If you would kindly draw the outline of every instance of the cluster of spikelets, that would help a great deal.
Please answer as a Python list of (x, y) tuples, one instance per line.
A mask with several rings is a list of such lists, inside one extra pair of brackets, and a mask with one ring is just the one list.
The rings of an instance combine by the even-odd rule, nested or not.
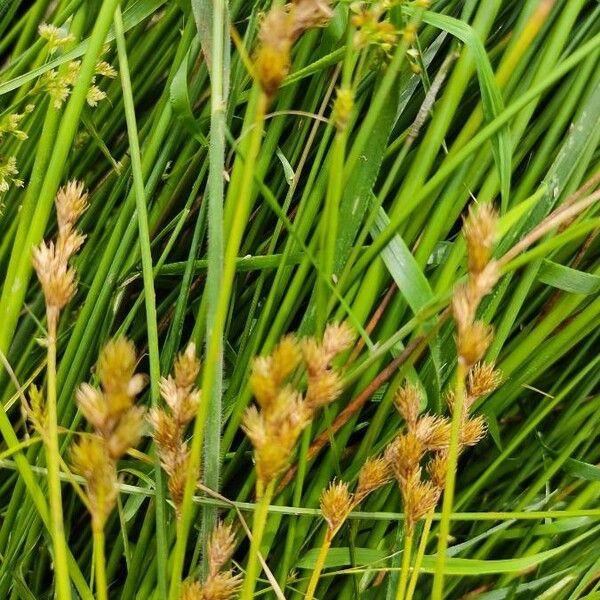
[(351, 21), (356, 30), (353, 40), (353, 44), (357, 49), (361, 49), (371, 46), (379, 48), (386, 54), (396, 45), (399, 35), (399, 33), (392, 23), (383, 18), (389, 7), (386, 2), (380, 2), (369, 4), (362, 2), (353, 2), (350, 7), (353, 14)]
[(95, 371), (102, 389), (97, 389), (85, 383), (77, 390), (77, 405), (94, 431), (90, 434), (82, 434), (80, 439), (72, 448), (71, 459), (74, 470), (85, 478), (88, 507), (91, 514), (94, 531), (101, 531), (115, 505), (118, 493), (117, 462), (127, 451), (138, 444), (143, 434), (145, 422), (145, 409), (135, 405), (135, 400), (146, 384), (146, 376), (135, 373), (136, 363), (136, 353), (132, 342), (124, 338), (118, 338), (108, 342), (101, 352)]
[[(51, 69), (43, 73), (33, 92), (45, 92), (49, 94), (54, 108), (60, 109), (70, 94), (80, 72), (81, 62), (77, 60), (72, 60), (62, 69)], [(75, 40), (73, 35), (53, 25), (43, 24), (38, 29), (41, 38), (46, 40), (49, 54), (53, 54), (59, 51), (65, 51)], [(98, 103), (106, 98), (106, 93), (96, 83), (96, 77), (100, 76), (112, 79), (118, 75), (114, 67), (104, 60), (99, 60), (95, 68), (95, 75), (86, 97), (87, 102), (90, 107), (96, 107)], [(108, 52), (108, 47), (104, 47), (103, 53)]]
[(160, 392), (169, 408), (154, 408), (150, 413), (150, 421), (154, 430), (154, 438), (157, 446), (161, 464), (168, 476), (168, 488), (178, 516), (183, 498), (189, 459), (189, 450), (184, 438), (185, 430), (196, 414), (201, 397), (201, 391), (195, 387), (201, 364), (197, 357), (195, 344), (190, 343), (185, 351), (176, 358), (174, 366), (174, 376), (162, 377), (160, 383)]
[[(36, 107), (32, 104), (27, 104), (22, 112), (6, 113), (0, 117), (0, 142), (2, 142), (5, 135), (10, 135), (20, 142), (29, 139), (27, 134), (22, 128), (22, 122)], [(19, 171), (17, 165), (17, 160), (15, 156), (7, 156), (0, 161), (0, 195), (6, 193), (12, 185), (16, 187), (23, 187), (24, 181), (18, 178)]]
[(463, 227), (463, 232), (468, 252), (468, 277), (466, 282), (455, 289), (452, 304), (452, 308), (457, 330), (457, 344), (458, 360), (468, 369), (483, 357), (488, 348), (493, 336), (493, 328), (476, 318), (477, 310), (482, 300), (492, 289), (498, 278), (498, 270), (496, 261), (492, 259), (497, 227), (497, 214), (490, 204), (471, 206)]
[(181, 600), (229, 600), (237, 594), (241, 583), (241, 574), (235, 574), (231, 569), (225, 568), (235, 549), (236, 542), (234, 533), (231, 526), (219, 522), (213, 531), (210, 537), (206, 554), (208, 563), (207, 574), (203, 582), (195, 581), (187, 581), (182, 585)]
[(55, 241), (47, 242), (43, 241), (33, 250), (33, 265), (43, 290), (46, 306), (49, 334), (53, 335), (57, 325), (60, 312), (72, 298), (76, 291), (76, 275), (75, 270), (69, 263), (70, 259), (78, 251), (86, 238), (75, 228), (80, 217), (88, 207), (88, 196), (84, 189), (84, 183), (72, 181), (65, 186), (59, 189), (55, 198), (55, 205), (57, 213), (58, 233)]
[[(405, 422), (406, 430), (396, 436), (386, 448), (382, 456), (367, 459), (359, 472), (356, 492), (350, 493), (348, 483), (335, 481), (322, 493), (320, 505), (330, 533), (335, 534), (351, 512), (372, 492), (395, 478), (399, 486), (403, 501), (407, 530), (412, 532), (417, 521), (435, 508), (443, 490), (446, 477), (447, 452), (450, 438), (450, 422), (448, 418), (427, 414), (420, 414), (421, 394), (418, 388), (411, 384), (407, 384), (397, 391), (395, 406)], [(475, 445), (484, 437), (486, 429), (483, 417), (468, 417), (468, 411), (477, 399), (487, 395), (501, 383), (501, 377), (492, 364), (478, 363), (469, 373), (465, 408), (460, 437), (460, 449)], [(448, 404), (452, 406), (452, 394), (448, 393)]]
[[(257, 496), (261, 496), (263, 491), (286, 467), (301, 432), (311, 421), (319, 408), (332, 402), (340, 395), (342, 389), (340, 375), (332, 365), (334, 358), (349, 347), (353, 340), (353, 333), (345, 323), (327, 325), (321, 342), (312, 337), (299, 341), (293, 336), (284, 337), (269, 356), (256, 358), (253, 363), (250, 384), (258, 405), (249, 407), (244, 415), (243, 428), (253, 445), (257, 476)], [(300, 368), (306, 372), (306, 388), (303, 392), (289, 382), (292, 375), (300, 376)]]
[[(416, 25), (411, 22), (407, 23), (402, 30), (398, 30), (390, 21), (385, 18), (390, 8), (401, 3), (400, 0), (380, 0), (382, 1), (369, 3), (361, 1), (354, 2), (349, 6), (353, 14), (351, 22), (355, 29), (353, 44), (356, 49), (363, 49), (369, 47), (376, 49), (380, 56), (389, 57), (392, 51), (397, 45), (399, 40), (403, 39), (410, 47), (416, 39)], [(417, 48), (411, 47), (407, 52), (407, 57), (412, 70), (416, 73), (420, 72), (419, 64), (416, 59), (419, 55)], [(428, 8), (431, 0), (418, 0), (412, 4), (418, 8)]]
[(274, 5), (265, 15), (262, 21), (259, 33), (259, 45), (256, 52), (254, 68), (258, 80), (264, 92), (269, 96), (273, 96), (290, 70), (291, 64), (291, 48), (296, 41), (307, 29), (326, 26), (332, 15), (330, 0), (293, 0), (290, 4), (283, 6)]

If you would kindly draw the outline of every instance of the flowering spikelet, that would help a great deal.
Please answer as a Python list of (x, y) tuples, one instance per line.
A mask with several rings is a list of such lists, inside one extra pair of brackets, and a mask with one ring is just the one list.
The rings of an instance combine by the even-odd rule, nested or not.
[(183, 583), (181, 600), (230, 600), (237, 592), (241, 583), (241, 576), (223, 568), (230, 559), (235, 548), (235, 537), (231, 527), (219, 522), (213, 531), (209, 539), (207, 555), (208, 561), (208, 574), (204, 582), (190, 581)]
[(422, 441), (418, 438), (414, 432), (409, 431), (399, 435), (393, 443), (389, 445), (386, 454), (395, 475), (402, 487), (409, 478), (415, 473), (420, 473), (420, 463), (425, 454), (426, 449)]
[(26, 132), (20, 129), (21, 122), (26, 116), (34, 110), (35, 106), (32, 104), (27, 104), (23, 113), (8, 113), (1, 117), (0, 118), (0, 141), (2, 141), (4, 135), (7, 134), (11, 135), (21, 142), (29, 138)]
[(445, 485), (447, 470), (447, 454), (444, 452), (438, 452), (429, 462), (427, 465), (427, 471), (430, 477), (431, 482), (439, 489), (442, 490)]
[(464, 446), (474, 446), (486, 435), (486, 424), (483, 416), (480, 415), (476, 417), (467, 419), (461, 428), (460, 435), (460, 443)]
[[(407, 384), (398, 390), (395, 402), (398, 410), (406, 422), (406, 431), (397, 436), (386, 448), (385, 456), (391, 467), (399, 486), (403, 501), (407, 532), (412, 534), (416, 522), (435, 508), (444, 486), (446, 469), (446, 461), (445, 454), (450, 444), (451, 424), (447, 418), (429, 414), (419, 415), (421, 397), (419, 389), (415, 385)], [(423, 479), (422, 464), (431, 452), (435, 453), (426, 465), (430, 480)]]
[(102, 387), (99, 391), (86, 384), (82, 384), (77, 392), (77, 402), (81, 411), (94, 430), (94, 434), (83, 436), (71, 449), (71, 459), (75, 471), (82, 475), (86, 481), (86, 492), (90, 506), (94, 530), (101, 530), (116, 501), (118, 491), (116, 466), (119, 459), (132, 447), (138, 444), (143, 433), (145, 410), (134, 405), (135, 397), (141, 390), (145, 381), (145, 377), (134, 373), (136, 361), (135, 348), (131, 342), (123, 338), (119, 338), (108, 343), (102, 350), (97, 366), (97, 373)]
[(480, 204), (475, 206), (471, 205), (468, 216), (464, 221), (463, 230), (464, 237), (467, 245), (469, 265), (469, 272), (474, 275), (478, 275), (485, 269), (491, 258), (496, 236), (496, 230), (498, 217), (492, 205), (488, 204)]
[(255, 406), (246, 410), (243, 421), (243, 429), (253, 445), (258, 480), (263, 488), (275, 478), (287, 464), (291, 454), (302, 431), (310, 421), (310, 414), (302, 397), (299, 393), (288, 386), (279, 391), (275, 409), (258, 411)]
[(481, 359), (487, 350), (493, 338), (493, 328), (489, 325), (481, 321), (477, 320), (460, 329), (461, 331), (458, 337), (458, 351), (460, 359), (467, 365), (472, 365)]
[(82, 437), (78, 443), (74, 444), (71, 451), (71, 461), (74, 471), (80, 474), (86, 481), (86, 495), (89, 503), (94, 530), (101, 530), (116, 502), (118, 491), (118, 483), (115, 466), (108, 453), (106, 446), (100, 438), (95, 437)]
[(431, 415), (424, 415), (417, 423), (414, 429), (415, 435), (421, 442), (428, 451), (437, 451), (447, 449), (450, 439), (450, 434), (451, 426), (450, 422), (447, 418)]
[(39, 24), (38, 31), (40, 37), (46, 40), (48, 44), (48, 49), (51, 55), (59, 50), (64, 50), (66, 46), (75, 41), (75, 37), (70, 33), (55, 26), (47, 23)]
[(495, 367), (494, 363), (479, 362), (473, 366), (468, 375), (467, 384), (467, 393), (470, 398), (478, 399), (489, 394), (497, 388), (502, 382), (502, 375)]
[(347, 323), (329, 324), (325, 330), (322, 343), (317, 342), (313, 337), (303, 341), (302, 350), (308, 373), (308, 384), (306, 396), (306, 401), (309, 407), (314, 410), (335, 400), (341, 392), (341, 381), (339, 375), (332, 365), (334, 358), (349, 348), (353, 340), (353, 334)]
[(6, 158), (5, 162), (0, 162), (0, 194), (7, 192), (10, 188), (11, 184), (17, 187), (23, 187), (24, 183), (23, 181), (15, 177), (19, 173), (17, 166), (16, 157), (10, 156)]
[(356, 504), (360, 502), (369, 494), (389, 482), (392, 477), (392, 473), (390, 464), (384, 455), (377, 457), (369, 457), (362, 466), (359, 472), (357, 488), (355, 494), (355, 498)]
[(413, 533), (416, 522), (429, 512), (433, 511), (440, 497), (441, 490), (429, 481), (411, 481), (407, 484), (405, 499), (406, 527), (409, 534)]
[(398, 411), (404, 419), (409, 429), (413, 429), (415, 428), (420, 411), (421, 395), (419, 388), (412, 384), (408, 383), (398, 389), (395, 399), (395, 405)]
[(169, 476), (168, 487), (178, 517), (183, 498), (186, 478), (186, 473), (189, 455), (188, 447), (183, 438), (185, 430), (196, 414), (201, 398), (201, 391), (194, 386), (200, 370), (200, 362), (196, 355), (196, 348), (194, 343), (190, 343), (184, 352), (178, 355), (174, 364), (174, 376), (162, 377), (160, 381), (160, 393), (170, 409), (154, 408), (150, 413), (149, 419), (153, 429), (153, 435), (157, 448), (162, 467)]
[(264, 92), (269, 96), (273, 96), (276, 92), (289, 71), (291, 64), (290, 52), (294, 43), (303, 32), (310, 28), (326, 26), (332, 15), (328, 0), (296, 0), (284, 7), (275, 6), (263, 17), (259, 33), (259, 44), (255, 57), (255, 69), (258, 80)]
[(334, 481), (322, 492), (320, 500), (320, 507), (324, 518), (331, 532), (335, 532), (345, 520), (352, 509), (353, 501), (352, 494), (349, 492), (347, 483), (340, 481)]

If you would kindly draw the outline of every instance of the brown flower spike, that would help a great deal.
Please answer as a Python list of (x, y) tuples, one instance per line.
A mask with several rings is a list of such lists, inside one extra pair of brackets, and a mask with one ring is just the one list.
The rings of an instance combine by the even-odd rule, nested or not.
[(84, 184), (72, 181), (58, 191), (55, 200), (58, 224), (58, 234), (56, 240), (48, 242), (42, 241), (33, 251), (33, 265), (41, 285), (45, 300), (49, 331), (52, 332), (56, 329), (60, 312), (73, 297), (76, 291), (76, 276), (74, 268), (70, 266), (69, 261), (83, 244), (85, 237), (75, 229), (76, 223), (88, 206), (88, 197), (84, 190)]
[(123, 337), (108, 342), (101, 352), (97, 367), (97, 372), (101, 385), (101, 391), (83, 383), (77, 393), (77, 402), (81, 411), (94, 430), (93, 434), (83, 436), (71, 449), (71, 458), (74, 469), (86, 479), (86, 490), (95, 531), (101, 531), (116, 502), (118, 492), (117, 461), (131, 448), (138, 444), (144, 429), (145, 410), (134, 405), (135, 397), (145, 386), (145, 377), (135, 373), (136, 357), (134, 345)]
[(283, 80), (289, 72), (291, 64), (290, 51), (295, 42), (307, 29), (326, 26), (332, 15), (329, 0), (295, 0), (284, 7), (274, 6), (263, 18), (259, 33), (259, 44), (255, 58), (255, 69), (258, 80), (263, 90), (267, 96), (273, 96), (279, 88)]
[(241, 575), (233, 573), (232, 569), (223, 569), (231, 558), (236, 545), (235, 536), (231, 526), (219, 522), (213, 531), (209, 541), (207, 554), (208, 562), (208, 573), (204, 582), (194, 581), (185, 582), (182, 589), (181, 600), (229, 600), (235, 596), (241, 584)]
[(157, 446), (161, 465), (169, 477), (168, 488), (178, 516), (183, 498), (185, 485), (189, 453), (188, 445), (183, 438), (187, 427), (196, 414), (201, 398), (201, 391), (194, 386), (200, 370), (201, 364), (197, 357), (195, 344), (190, 343), (184, 352), (177, 356), (174, 365), (174, 376), (162, 377), (160, 383), (160, 392), (169, 409), (157, 408), (152, 409), (149, 418), (154, 431), (153, 437)]
[[(333, 368), (332, 361), (352, 344), (353, 335), (348, 326), (342, 323), (328, 325), (321, 341), (311, 338), (305, 339), (301, 344), (292, 336), (284, 337), (269, 356), (255, 358), (249, 382), (258, 406), (248, 407), (243, 419), (243, 429), (253, 445), (257, 476), (257, 491), (259, 496), (287, 465), (302, 431), (312, 419), (317, 409), (334, 401), (341, 392), (341, 382), (338, 372)], [(302, 366), (306, 372), (307, 382), (305, 395), (287, 381)]]

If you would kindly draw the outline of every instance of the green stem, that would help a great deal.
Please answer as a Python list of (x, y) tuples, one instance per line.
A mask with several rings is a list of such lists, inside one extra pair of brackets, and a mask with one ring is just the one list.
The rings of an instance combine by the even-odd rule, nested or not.
[(103, 528), (94, 526), (93, 537), (94, 567), (95, 571), (96, 595), (96, 600), (108, 600), (108, 596), (106, 576), (105, 545), (105, 538)]
[(251, 134), (243, 164), (244, 168), (239, 186), (237, 185), (234, 198), (231, 186), (227, 197), (233, 202), (233, 214), (225, 254), (222, 283), (220, 289), (219, 300), (212, 324), (212, 329), (207, 332), (208, 339), (202, 383), (203, 398), (207, 401), (201, 402), (195, 419), (183, 500), (174, 553), (171, 580), (169, 591), (169, 600), (178, 600), (186, 546), (192, 519), (193, 509), (192, 498), (195, 487), (201, 458), (205, 427), (212, 406), (210, 401), (213, 397), (215, 383), (218, 373), (218, 358), (222, 352), (222, 338), (225, 327), (236, 268), (236, 261), (251, 205), (255, 163), (260, 148), (268, 99), (261, 91)]
[(57, 412), (56, 369), (56, 335), (58, 312), (54, 307), (48, 307), (47, 312), (48, 317), (47, 380), (47, 396), (46, 401), (48, 441), (47, 446), (48, 484), (51, 515), (51, 530), (54, 553), (54, 568), (56, 576), (56, 595), (59, 600), (71, 598), (71, 593), (68, 569), (68, 553), (64, 530), (60, 476), (60, 454), (58, 436)]
[[(224, 237), (223, 216), (225, 153), (225, 119), (227, 104), (227, 93), (229, 82), (229, 39), (226, 20), (227, 6), (224, 0), (213, 1), (212, 26), (213, 33), (211, 81), (211, 117), (209, 155), (208, 196), (208, 266), (206, 286), (207, 307), (206, 314), (206, 341), (207, 351), (211, 341), (211, 336), (219, 336), (220, 340), (215, 340), (219, 347), (215, 357), (215, 367), (214, 382), (211, 398), (205, 397), (205, 402), (210, 402), (209, 421), (204, 458), (204, 484), (213, 489), (218, 491), (220, 482), (222, 416), (223, 362), (223, 330), (213, 329), (219, 305), (223, 272)], [(217, 512), (215, 508), (206, 506), (202, 512), (202, 547), (206, 548), (212, 531), (216, 523)]]
[(426, 517), (419, 545), (417, 551), (414, 565), (411, 576), (406, 593), (406, 600), (412, 600), (418, 579), (424, 556), (432, 523), (434, 513), (430, 512)]
[(324, 538), (312, 573), (304, 600), (312, 600), (318, 584), (333, 538), (335, 535), (336, 531), (333, 531), (328, 528)]
[(269, 509), (269, 505), (273, 495), (275, 487), (275, 480), (270, 482), (256, 507), (253, 523), (252, 532), (252, 537), (243, 587), (240, 596), (240, 600), (252, 600), (256, 584), (256, 580), (259, 574), (259, 562), (258, 557), (267, 520)]
[(466, 371), (463, 361), (459, 358), (456, 376), (455, 399), (453, 408), (450, 443), (448, 453), (447, 471), (439, 533), (435, 571), (431, 599), (436, 600), (441, 600), (443, 596), (445, 560), (450, 530), (450, 518), (453, 508), (456, 473), (459, 449), (459, 441), (465, 392), (464, 388)]
[[(156, 303), (147, 209), (137, 126), (128, 62), (123, 22), (120, 6), (117, 5), (114, 16), (115, 34), (118, 52), (125, 113), (130, 149), (132, 173), (139, 233), (140, 253), (141, 253), (150, 368), (150, 393), (152, 406), (158, 406), (159, 396), (160, 363)], [(165, 519), (165, 505), (163, 475), (159, 459), (155, 455), (156, 504), (157, 566), (159, 597), (164, 600), (167, 596), (167, 572), (168, 554)]]
[(405, 533), (404, 539), (403, 558), (401, 567), (400, 578), (399, 578), (396, 596), (396, 600), (405, 600), (405, 593), (407, 585), (412, 550), (413, 538), (413, 533)]

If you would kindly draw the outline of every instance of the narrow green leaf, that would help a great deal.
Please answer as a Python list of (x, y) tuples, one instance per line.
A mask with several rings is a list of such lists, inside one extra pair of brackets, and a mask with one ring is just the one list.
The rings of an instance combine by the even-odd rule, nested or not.
[[(422, 19), (433, 26), (443, 30), (458, 38), (468, 47), (474, 58), (476, 66), (481, 93), (483, 113), (488, 123), (494, 120), (504, 109), (504, 104), (500, 90), (495, 80), (493, 70), (484, 46), (473, 28), (465, 22), (449, 16), (426, 11)], [(506, 210), (510, 190), (512, 163), (512, 155), (510, 133), (508, 125), (505, 125), (496, 132), (492, 138), (492, 145), (494, 157), (499, 176), (502, 200), (502, 214)]]
[(201, 145), (206, 146), (208, 145), (206, 138), (193, 114), (189, 97), (187, 80), (189, 51), (178, 69), (171, 83), (170, 90), (170, 99), (173, 110), (179, 120)]
[(547, 259), (543, 261), (538, 277), (539, 281), (556, 288), (570, 293), (579, 294), (594, 294), (600, 291), (600, 276), (574, 269), (554, 262)]

